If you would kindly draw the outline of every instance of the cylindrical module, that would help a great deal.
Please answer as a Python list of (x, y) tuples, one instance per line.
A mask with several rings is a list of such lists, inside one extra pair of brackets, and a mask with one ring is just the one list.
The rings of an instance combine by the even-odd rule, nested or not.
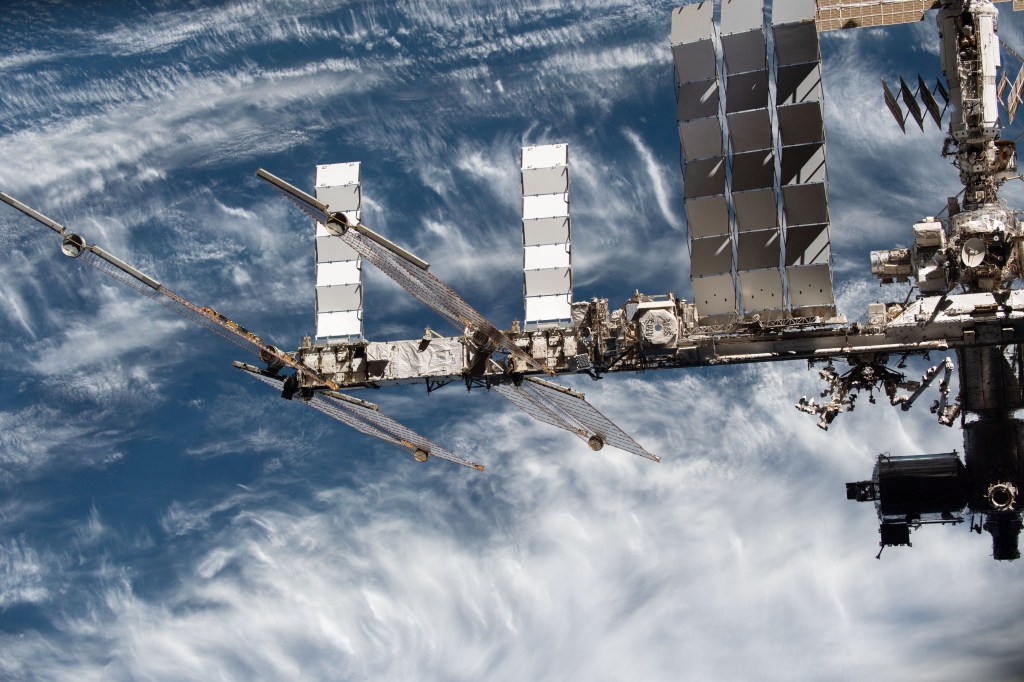
[(876, 478), (879, 495), (879, 512), (882, 517), (901, 516), (918, 520), (923, 515), (944, 515), (951, 518), (959, 514), (967, 504), (967, 489), (966, 470), (956, 453), (944, 453), (925, 456), (892, 458), (883, 456), (878, 459)]

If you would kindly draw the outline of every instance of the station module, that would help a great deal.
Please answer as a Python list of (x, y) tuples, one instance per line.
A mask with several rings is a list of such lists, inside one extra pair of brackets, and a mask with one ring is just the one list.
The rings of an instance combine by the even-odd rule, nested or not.
[[(1024, 423), (1014, 415), (1022, 406), (1024, 311), (1020, 213), (999, 199), (999, 186), (1017, 175), (1015, 143), (1001, 138), (1003, 112), (1012, 120), (1024, 86), (1024, 70), (1012, 81), (1001, 70), (996, 6), (989, 0), (774, 0), (709, 0), (685, 5), (671, 13), (671, 37), (693, 300), (638, 292), (620, 305), (601, 298), (579, 301), (573, 295), (570, 148), (564, 143), (523, 146), (521, 164), (524, 311), (522, 319), (501, 330), (429, 271), (429, 264), (362, 223), (361, 165), (357, 162), (316, 165), (313, 195), (262, 169), (256, 173), (311, 217), (315, 236), (315, 332), (293, 352), (283, 351), (210, 308), (195, 305), (132, 266), (6, 194), (1, 199), (60, 234), (62, 249), (254, 353), (262, 364), (234, 363), (237, 368), (339, 421), (408, 450), (418, 462), (436, 457), (474, 468), (483, 467), (407, 428), (368, 402), (349, 395), (353, 389), (412, 383), (433, 391), (452, 383), (496, 392), (536, 419), (575, 434), (597, 451), (607, 445), (653, 460), (659, 459), (588, 403), (582, 394), (550, 381), (559, 374), (584, 373), (597, 379), (609, 373), (745, 363), (801, 360), (817, 367), (826, 385), (819, 400), (800, 397), (795, 407), (816, 417), (824, 430), (864, 392), (878, 392), (905, 411), (930, 389), (936, 396), (930, 408), (941, 425), (962, 425), (965, 453), (880, 455), (870, 480), (846, 484), (848, 499), (876, 503), (882, 546), (909, 545), (911, 530), (928, 523), (962, 523), (991, 535), (995, 560), (1018, 559), (1024, 461)], [(958, 169), (963, 190), (940, 199), (944, 216), (906, 216), (908, 247), (864, 254), (864, 264), (883, 282), (907, 282), (913, 293), (904, 300), (870, 304), (863, 322), (848, 323), (834, 300), (819, 32), (924, 20), (935, 9), (943, 77), (930, 87), (922, 77), (879, 92), (900, 126), (948, 123), (941, 156)], [(367, 261), (453, 324), (458, 333), (447, 337), (428, 328), (421, 339), (374, 341), (364, 336), (362, 270)], [(949, 353), (917, 381), (901, 372), (908, 357)], [(959, 396), (950, 399), (952, 372), (958, 371)]]

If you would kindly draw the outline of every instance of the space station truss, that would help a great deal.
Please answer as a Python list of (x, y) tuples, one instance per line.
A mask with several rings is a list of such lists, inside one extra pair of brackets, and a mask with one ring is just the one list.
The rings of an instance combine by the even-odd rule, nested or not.
[(548, 327), (567, 326), (571, 319), (572, 296), (571, 229), (569, 195), (568, 144), (562, 144), (523, 147), (521, 154), (522, 226), (524, 252), (524, 329), (538, 329)]
[(823, 319), (835, 317), (827, 198), (820, 56), (813, 0), (790, 0), (776, 5), (769, 30), (762, 0), (722, 0), (717, 23), (711, 1), (685, 6), (674, 11), (671, 40), (677, 81), (677, 118), (682, 152), (685, 207), (688, 225), (694, 300), (702, 320), (713, 325), (742, 319), (776, 320)]
[[(329, 231), (323, 223), (314, 220), (316, 249), (316, 338), (318, 343), (359, 340), (363, 337), (361, 259), (358, 252), (341, 237)], [(361, 200), (360, 163), (352, 162), (316, 166), (315, 192), (317, 199), (330, 206), (333, 210), (343, 212), (351, 223), (361, 223)]]

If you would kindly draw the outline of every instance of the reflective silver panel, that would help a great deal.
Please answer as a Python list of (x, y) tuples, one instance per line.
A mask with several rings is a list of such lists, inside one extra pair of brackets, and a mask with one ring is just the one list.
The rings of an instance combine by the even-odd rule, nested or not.
[(677, 8), (672, 12), (670, 43), (676, 45), (710, 39), (713, 34), (713, 21), (714, 3), (710, 0), (691, 4)]
[(781, 141), (784, 146), (823, 142), (825, 138), (821, 104), (817, 100), (803, 103), (781, 106), (777, 108)]
[[(547, 145), (527, 146), (522, 148), (521, 159), (521, 166), (522, 170), (561, 168), (568, 167), (568, 149), (565, 143)], [(525, 194), (535, 194), (543, 192), (529, 192)]]
[(691, 237), (695, 238), (719, 235), (727, 235), (729, 231), (729, 220), (727, 204), (724, 195), (685, 200), (685, 207), (688, 225)]
[(821, 67), (819, 63), (811, 63), (779, 68), (777, 74), (777, 104), (782, 105), (793, 104), (811, 101), (820, 101), (823, 94), (822, 90)]
[(316, 198), (327, 204), (332, 211), (349, 211), (358, 209), (361, 202), (360, 189), (360, 185), (354, 185), (333, 187), (316, 187)]
[(772, 11), (772, 22), (776, 29), (779, 25), (783, 24), (808, 21), (812, 22), (816, 19), (817, 4), (816, 0), (785, 0), (773, 4)]
[(568, 217), (555, 217), (523, 221), (524, 246), (528, 246), (544, 244), (568, 243), (570, 235), (570, 223)]
[(692, 284), (694, 296), (694, 301), (700, 312), (701, 317), (726, 315), (735, 313), (736, 308), (734, 282), (731, 273), (708, 277), (693, 277)]
[(722, 127), (718, 116), (679, 122), (680, 138), (685, 159), (689, 161), (703, 158), (720, 157), (724, 153), (722, 138)]
[(532, 296), (525, 298), (525, 319), (529, 320), (538, 325), (549, 322), (560, 323), (571, 319), (571, 295), (557, 295), (553, 296)]
[(320, 165), (316, 167), (315, 193), (317, 199), (327, 204), (332, 211), (350, 211), (359, 210), (361, 201), (360, 192), (360, 164), (356, 162)]
[(760, 31), (762, 27), (764, 11), (763, 0), (722, 0), (721, 5), (720, 27), (723, 35), (746, 32), (756, 29)]
[(555, 194), (568, 192), (569, 184), (568, 167), (553, 167), (551, 168), (543, 168), (523, 169), (521, 178), (523, 195)]
[(724, 158), (712, 158), (685, 163), (684, 171), (684, 192), (685, 198), (725, 194), (725, 163)]
[(530, 270), (569, 267), (571, 262), (570, 244), (566, 243), (524, 246), (524, 270)]
[(788, 226), (828, 223), (828, 209), (825, 188), (822, 183), (806, 185), (793, 185), (782, 188), (784, 212)]
[(722, 40), (725, 66), (730, 75), (748, 71), (767, 69), (767, 58), (764, 33), (759, 26), (756, 30), (728, 35), (723, 35)]
[[(322, 223), (315, 221), (316, 273), (316, 336), (318, 340), (337, 338), (347, 341), (353, 338), (362, 338), (362, 310), (361, 260), (357, 251), (342, 238), (328, 232)], [(357, 161), (348, 163), (316, 165), (315, 193), (318, 200), (326, 203), (331, 210), (344, 212), (349, 219), (357, 223), (361, 221), (361, 166)]]
[(325, 236), (315, 238), (316, 257), (318, 263), (324, 263), (334, 261), (354, 261), (358, 256), (357, 252), (350, 246), (335, 236)]
[(734, 192), (732, 195), (736, 217), (737, 229), (741, 232), (749, 230), (775, 228), (778, 224), (778, 208), (774, 189), (763, 189), (743, 192)]
[(830, 269), (827, 264), (787, 268), (788, 283), (790, 304), (794, 309), (811, 306), (834, 306), (834, 301)]
[(525, 293), (526, 297), (535, 296), (549, 296), (557, 294), (567, 294), (572, 291), (571, 270), (567, 268), (555, 268), (539, 270), (528, 270), (524, 272), (525, 280)]
[(316, 286), (328, 286), (357, 283), (360, 281), (360, 262), (356, 260), (346, 261), (317, 263), (316, 268)]
[(691, 276), (696, 277), (730, 272), (732, 268), (732, 242), (729, 236), (693, 239), (691, 243)]
[(734, 191), (740, 191), (769, 188), (774, 186), (774, 152), (770, 150), (758, 151), (733, 155), (732, 174), (732, 186)]
[(781, 170), (780, 180), (782, 185), (800, 184), (824, 182), (826, 178), (825, 167), (825, 146), (820, 143), (783, 147), (782, 151)]
[(525, 329), (556, 325), (571, 318), (572, 286), (571, 263), (571, 226), (569, 197), (570, 175), (567, 143), (523, 147), (521, 157), (521, 185), (523, 193), (524, 296)]
[(785, 305), (781, 271), (777, 268), (763, 270), (749, 271), (742, 271), (738, 273), (740, 292), (744, 311), (748, 313), (776, 309), (783, 309)]
[(344, 284), (332, 286), (321, 286), (316, 288), (317, 310), (321, 312), (354, 311), (362, 307), (362, 288), (360, 284)]
[(782, 67), (801, 63), (820, 62), (820, 51), (817, 31), (813, 22), (773, 26), (773, 30), (776, 56), (778, 65)]
[(829, 226), (825, 224), (790, 227), (786, 231), (786, 266), (821, 264), (828, 264), (830, 256), (830, 247)]
[(353, 335), (352, 330), (356, 328), (362, 328), (362, 318), (360, 309), (350, 311), (316, 313), (317, 338), (349, 337)]
[(768, 108), (762, 108), (727, 115), (729, 134), (734, 154), (757, 150), (770, 149), (773, 145), (772, 128)]
[(779, 268), (781, 261), (781, 237), (777, 229), (744, 232), (739, 235), (737, 254), (737, 270), (748, 270), (768, 268)]
[(714, 32), (713, 23), (713, 2), (707, 1), (678, 8), (672, 13), (671, 34), (670, 41), (672, 48), (678, 82), (685, 83), (692, 81), (714, 79), (716, 72), (716, 60), (712, 38)]
[(569, 203), (568, 192), (558, 194), (547, 194), (527, 196), (523, 196), (523, 220), (554, 217), (565, 217), (569, 215)]
[(678, 45), (673, 45), (672, 50), (678, 82), (685, 83), (710, 79), (714, 77), (717, 71), (714, 48), (711, 40), (705, 40), (700, 42)]
[(759, 70), (750, 72), (731, 75), (727, 78), (726, 89), (726, 112), (731, 113), (753, 109), (763, 108), (768, 102), (769, 93), (768, 86), (768, 70)]
[(358, 185), (361, 181), (359, 162), (351, 162), (347, 163), (325, 164), (316, 166), (315, 190), (340, 186)]
[(679, 86), (677, 93), (677, 117), (679, 121), (684, 121), (717, 116), (719, 111), (720, 98), (717, 80), (703, 80), (696, 82), (683, 84)]

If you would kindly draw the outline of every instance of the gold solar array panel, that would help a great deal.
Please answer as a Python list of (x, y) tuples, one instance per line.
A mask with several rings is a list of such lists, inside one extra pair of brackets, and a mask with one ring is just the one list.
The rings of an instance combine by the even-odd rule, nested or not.
[[(914, 22), (922, 20), (926, 11), (939, 8), (941, 3), (936, 0), (819, 0), (816, 20), (818, 32), (849, 28), (882, 26)], [(1024, 10), (1024, 0), (1013, 0), (1013, 10)], [(1008, 0), (993, 0), (998, 3)]]

